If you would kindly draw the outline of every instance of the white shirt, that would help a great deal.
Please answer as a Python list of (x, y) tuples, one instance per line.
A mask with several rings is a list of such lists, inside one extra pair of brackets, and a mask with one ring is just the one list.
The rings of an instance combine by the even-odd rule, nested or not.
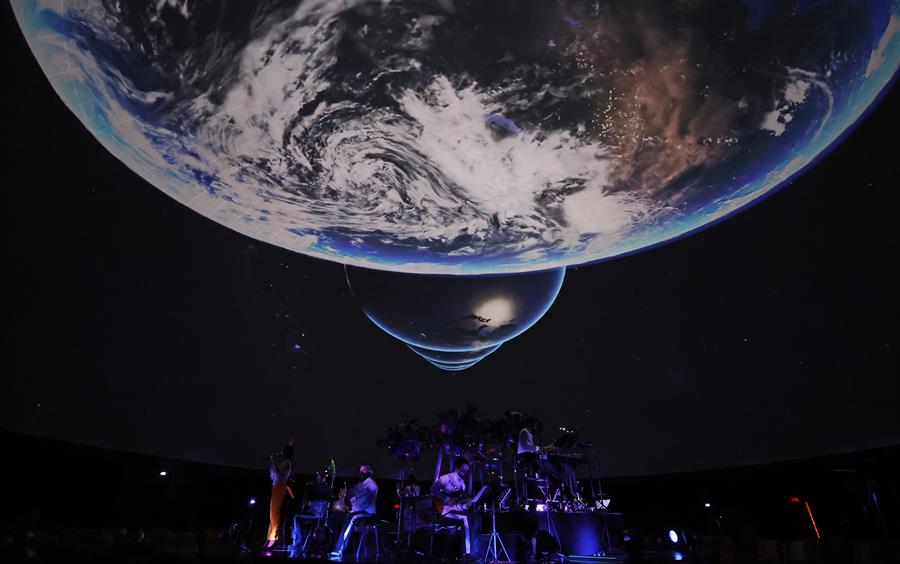
[(378, 487), (374, 480), (369, 477), (355, 486), (350, 490), (351, 500), (351, 510), (354, 512), (364, 512), (372, 514), (376, 514), (376, 502)]
[(466, 481), (455, 472), (452, 472), (441, 476), (434, 483), (431, 489), (432, 495), (443, 494), (445, 496), (457, 493), (466, 490)]
[(530, 453), (538, 452), (539, 448), (534, 443), (533, 436), (528, 428), (522, 428), (519, 434), (517, 449), (517, 454)]

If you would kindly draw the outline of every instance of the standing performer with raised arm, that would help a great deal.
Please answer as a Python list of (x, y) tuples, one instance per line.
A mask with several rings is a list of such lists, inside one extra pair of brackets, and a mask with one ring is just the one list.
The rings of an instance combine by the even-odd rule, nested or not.
[(294, 450), (294, 439), (292, 436), (282, 450), (272, 454), (269, 458), (270, 465), (269, 472), (272, 485), (270, 504), (270, 520), (265, 547), (271, 547), (280, 539), (281, 527), (281, 510), (285, 496), (289, 495), (293, 500), (294, 494), (288, 485), (293, 472), (293, 465), (292, 461)]

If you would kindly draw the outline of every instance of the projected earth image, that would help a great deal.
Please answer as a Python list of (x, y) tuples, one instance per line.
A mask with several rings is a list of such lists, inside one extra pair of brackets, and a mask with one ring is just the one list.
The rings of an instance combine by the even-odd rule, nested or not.
[(238, 2), (179, 0), (11, 0), (19, 24), (53, 88), (102, 145), (141, 177), (193, 210), (243, 234), (301, 253), (357, 266), (413, 273), (468, 274), (533, 271), (596, 261), (659, 244), (700, 228), (745, 207), (787, 182), (839, 140), (891, 84), (900, 63), (900, 5), (897, 1), (603, 0), (449, 0), (417, 1), (249, 0)]
[(368, 318), (384, 331), (403, 342), (433, 365), (443, 370), (456, 371), (467, 369), (498, 349), (502, 344), (527, 330), (545, 314), (557, 297), (565, 276), (565, 267), (533, 273), (487, 276), (427, 276), (345, 267), (347, 281), (351, 291)]

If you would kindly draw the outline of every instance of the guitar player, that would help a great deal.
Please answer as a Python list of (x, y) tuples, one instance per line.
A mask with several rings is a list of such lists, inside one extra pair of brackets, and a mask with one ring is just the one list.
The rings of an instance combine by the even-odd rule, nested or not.
[(430, 492), (432, 496), (435, 508), (442, 517), (458, 520), (462, 522), (464, 534), (465, 553), (463, 558), (467, 560), (474, 560), (472, 548), (470, 529), (470, 519), (476, 516), (467, 514), (472, 504), (471, 498), (466, 496), (466, 476), (470, 470), (470, 463), (463, 458), (457, 462), (455, 471), (440, 476), (433, 484)]

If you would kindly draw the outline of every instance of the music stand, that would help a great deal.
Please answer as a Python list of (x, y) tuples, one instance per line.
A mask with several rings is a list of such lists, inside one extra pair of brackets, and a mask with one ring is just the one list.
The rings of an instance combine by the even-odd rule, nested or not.
[[(405, 448), (398, 449), (393, 453), (400, 462), (399, 487), (399, 505), (396, 534), (394, 546), (394, 557), (399, 558), (403, 553), (407, 553), (412, 550), (412, 525), (414, 522), (414, 512), (408, 509), (414, 510), (416, 507), (408, 508), (408, 503), (404, 491), (407, 484), (406, 480), (408, 476), (407, 465), (411, 460), (417, 460), (420, 449), (418, 442), (408, 441)], [(409, 515), (409, 519), (406, 546), (401, 548), (401, 544), (402, 524), (405, 516), (404, 509)]]
[[(491, 498), (491, 533), (488, 540), (488, 544), (484, 562), (489, 564), (508, 563), (512, 562), (500, 535), (497, 531), (496, 524), (496, 517), (497, 495), (500, 488), (494, 483), (497, 479), (496, 474), (490, 473), (490, 485), (489, 489)], [(501, 553), (504, 559), (501, 559)]]
[(588, 466), (589, 478), (595, 510), (599, 510), (603, 516), (603, 525), (602, 538), (605, 544), (605, 553), (601, 556), (608, 556), (611, 552), (611, 542), (608, 528), (607, 505), (603, 503), (605, 499), (599, 477), (597, 480), (597, 490), (599, 494), (600, 503), (598, 504), (598, 498), (594, 489), (594, 485), (593, 466), (598, 463), (593, 450), (593, 445), (591, 442), (589, 447), (590, 455), (590, 460)]

